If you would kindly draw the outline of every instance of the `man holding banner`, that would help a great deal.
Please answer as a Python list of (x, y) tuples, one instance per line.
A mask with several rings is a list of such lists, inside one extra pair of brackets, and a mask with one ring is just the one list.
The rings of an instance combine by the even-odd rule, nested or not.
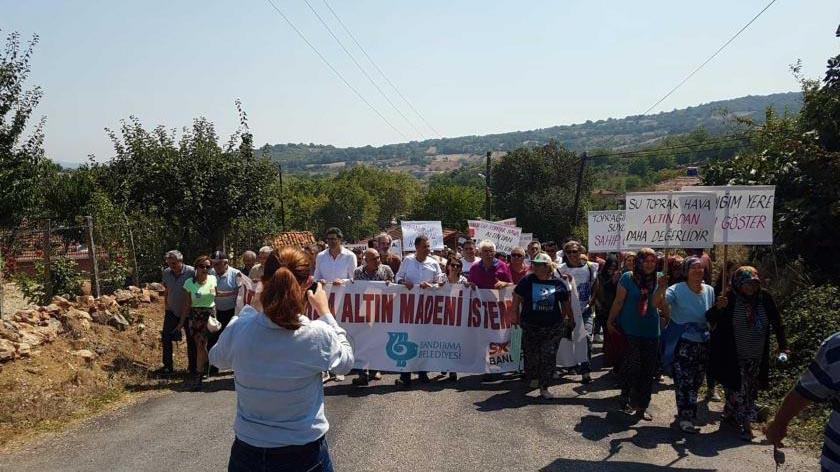
[[(405, 286), (408, 290), (412, 290), (417, 285), (421, 290), (436, 287), (445, 282), (445, 276), (436, 260), (430, 257), (430, 241), (428, 236), (421, 234), (414, 239), (415, 254), (405, 257), (396, 276), (396, 282)], [(406, 388), (411, 386), (411, 372), (403, 372), (395, 384)], [(424, 383), (429, 381), (426, 371), (420, 371), (418, 375), (419, 380)]]

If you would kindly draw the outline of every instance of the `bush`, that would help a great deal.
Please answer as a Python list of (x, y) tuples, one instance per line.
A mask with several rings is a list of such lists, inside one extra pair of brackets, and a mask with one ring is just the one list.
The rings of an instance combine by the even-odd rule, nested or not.
[[(782, 399), (794, 386), (800, 376), (807, 368), (822, 342), (831, 335), (840, 330), (840, 287), (829, 285), (817, 287), (808, 287), (799, 291), (788, 300), (776, 300), (782, 306), (782, 316), (789, 347), (792, 353), (788, 362), (784, 365), (771, 361), (770, 380), (770, 388), (762, 394), (763, 399), (774, 407), (778, 407)], [(831, 408), (829, 405), (818, 405), (808, 409), (798, 419), (791, 430), (791, 436), (797, 439), (815, 443), (822, 441), (821, 432)]]
[[(53, 295), (58, 295), (68, 299), (81, 294), (81, 280), (77, 264), (73, 261), (64, 257), (58, 257), (51, 260), (51, 278)], [(47, 295), (46, 279), (47, 281), (46, 266), (40, 261), (35, 263), (35, 277), (30, 277), (22, 273), (15, 276), (15, 280), (27, 301), (40, 305), (48, 305), (52, 299)]]

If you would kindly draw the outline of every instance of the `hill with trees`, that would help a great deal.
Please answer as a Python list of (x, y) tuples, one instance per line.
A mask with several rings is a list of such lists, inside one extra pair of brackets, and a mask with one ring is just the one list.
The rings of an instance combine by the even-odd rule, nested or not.
[(798, 113), (802, 106), (802, 92), (790, 92), (759, 96), (750, 96), (712, 102), (682, 109), (650, 115), (601, 120), (539, 129), (478, 136), (433, 139), (388, 145), (341, 148), (329, 145), (295, 143), (268, 145), (263, 146), (263, 152), (273, 160), (282, 162), (285, 170), (314, 173), (336, 171), (343, 167), (363, 163), (398, 170), (405, 170), (419, 176), (435, 172), (435, 162), (440, 160), (437, 156), (464, 156), (457, 160), (466, 162), (484, 155), (485, 151), (510, 151), (523, 146), (531, 147), (546, 145), (552, 140), (570, 151), (601, 149), (621, 150), (653, 145), (669, 136), (685, 134), (701, 129), (712, 136), (727, 134), (739, 129), (739, 119), (763, 123), (766, 110), (771, 107), (776, 113)]

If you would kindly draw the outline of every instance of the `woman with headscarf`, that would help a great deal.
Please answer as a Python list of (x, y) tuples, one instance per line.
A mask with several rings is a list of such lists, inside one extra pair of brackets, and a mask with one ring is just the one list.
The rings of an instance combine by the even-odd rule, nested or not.
[(613, 254), (609, 254), (606, 258), (604, 263), (598, 272), (598, 282), (595, 286), (595, 316), (593, 328), (594, 342), (603, 342), (603, 332), (606, 328), (606, 324), (608, 316), (616, 295), (618, 281), (621, 274), (619, 267), (618, 258)]
[(617, 369), (621, 385), (620, 410), (624, 413), (638, 416), (647, 421), (651, 421), (652, 417), (647, 411), (651, 398), (654, 375), (657, 369), (659, 356), (660, 316), (658, 310), (663, 304), (668, 277), (656, 273), (657, 255), (652, 249), (644, 248), (639, 251), (636, 257), (633, 271), (624, 273), (620, 278), (615, 298), (608, 321), (608, 328), (611, 332), (623, 334), (626, 339), (627, 349)]
[(621, 273), (632, 272), (635, 265), (636, 256), (636, 252), (632, 251), (626, 251), (621, 253)]
[(742, 439), (749, 441), (753, 438), (750, 424), (756, 419), (757, 411), (755, 403), (759, 390), (768, 386), (770, 334), (771, 328), (775, 335), (781, 352), (787, 352), (786, 338), (778, 309), (770, 293), (761, 288), (758, 271), (752, 266), (742, 266), (733, 273), (729, 290), (717, 299), (714, 306), (707, 312), (707, 319), (717, 327), (711, 333), (710, 346), (710, 372), (725, 389), (724, 420), (734, 423), (739, 429)]
[(665, 342), (666, 349), (664, 358), (669, 359), (673, 358), (673, 375), (679, 427), (683, 432), (695, 434), (700, 431), (696, 424), (698, 391), (703, 382), (708, 360), (709, 325), (705, 313), (714, 305), (714, 292), (711, 286), (703, 283), (704, 273), (704, 266), (699, 257), (689, 256), (683, 262), (682, 274), (686, 274), (686, 281), (672, 285), (667, 289), (662, 310), (670, 319), (669, 331), (673, 333), (674, 342)]

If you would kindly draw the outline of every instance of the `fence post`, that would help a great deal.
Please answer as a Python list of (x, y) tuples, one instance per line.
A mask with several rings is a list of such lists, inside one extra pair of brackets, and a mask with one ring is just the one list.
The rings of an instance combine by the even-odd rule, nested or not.
[(131, 247), (134, 270), (132, 280), (133, 278), (133, 285), (139, 287), (139, 270), (137, 262), (135, 244), (133, 236), (133, 232), (130, 224), (126, 214), (124, 212), (124, 216), (130, 239), (130, 243)]
[(45, 270), (45, 279), (44, 284), (47, 304), (53, 298), (54, 292), (53, 294), (54, 289), (52, 281), (51, 258), (51, 219), (46, 219), (43, 236), (43, 255)]
[(3, 253), (3, 246), (1, 241), (0, 243), (0, 321), (4, 320), (4, 313), (3, 309), (4, 303), (5, 284), (4, 273), (5, 261)]
[(88, 252), (91, 265), (91, 278), (92, 288), (97, 299), (101, 296), (100, 282), (99, 277), (98, 263), (96, 255), (96, 249), (94, 241), (94, 229), (92, 216), (86, 216), (85, 218), (87, 226), (88, 240)]

